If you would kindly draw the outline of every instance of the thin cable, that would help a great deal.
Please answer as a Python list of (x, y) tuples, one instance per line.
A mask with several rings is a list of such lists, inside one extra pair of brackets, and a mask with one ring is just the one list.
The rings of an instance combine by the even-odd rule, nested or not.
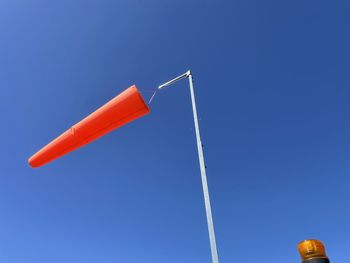
[(157, 90), (155, 90), (148, 103), (148, 104), (152, 104), (151, 103), (155, 96), (157, 92)]

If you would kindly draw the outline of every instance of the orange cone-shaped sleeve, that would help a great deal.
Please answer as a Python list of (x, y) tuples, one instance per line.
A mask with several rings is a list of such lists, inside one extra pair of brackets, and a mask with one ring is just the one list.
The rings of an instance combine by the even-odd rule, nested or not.
[(122, 126), (132, 121), (149, 113), (150, 110), (136, 87), (137, 86), (132, 86), (111, 100), (91, 114), (73, 126), (33, 155), (28, 161), (32, 167), (38, 167), (43, 165), (93, 141), (109, 132)]

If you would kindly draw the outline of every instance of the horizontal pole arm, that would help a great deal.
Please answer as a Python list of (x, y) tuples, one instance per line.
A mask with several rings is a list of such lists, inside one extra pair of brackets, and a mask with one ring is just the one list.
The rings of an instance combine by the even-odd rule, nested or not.
[(190, 76), (191, 75), (191, 71), (190, 70), (185, 73), (167, 82), (162, 84), (159, 87), (158, 85), (158, 90), (159, 90), (167, 86), (171, 85), (176, 82), (184, 78), (186, 78)]

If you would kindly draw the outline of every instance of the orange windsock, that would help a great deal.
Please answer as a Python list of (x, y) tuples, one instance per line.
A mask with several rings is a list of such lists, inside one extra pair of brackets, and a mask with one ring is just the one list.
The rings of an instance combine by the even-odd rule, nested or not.
[(29, 158), (28, 162), (33, 167), (39, 167), (74, 150), (87, 144), (115, 129), (149, 113), (150, 110), (141, 95), (136, 86), (131, 86), (120, 94), (63, 133)]

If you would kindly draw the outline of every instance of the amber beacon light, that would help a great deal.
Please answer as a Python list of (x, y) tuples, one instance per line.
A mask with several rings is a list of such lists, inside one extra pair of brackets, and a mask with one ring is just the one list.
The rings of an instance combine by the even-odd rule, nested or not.
[(300, 254), (302, 259), (302, 263), (331, 263), (326, 255), (325, 248), (322, 242), (318, 240), (305, 240), (301, 242), (300, 242), (298, 246), (298, 250)]

